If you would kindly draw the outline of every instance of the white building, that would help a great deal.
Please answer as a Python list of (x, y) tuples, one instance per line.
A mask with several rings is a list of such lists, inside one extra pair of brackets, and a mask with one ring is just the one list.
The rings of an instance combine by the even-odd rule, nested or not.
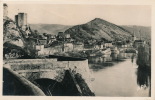
[(64, 43), (63, 50), (64, 52), (73, 51), (73, 47), (74, 49), (73, 44), (74, 43)]
[(113, 46), (112, 42), (106, 42), (108, 43), (104, 43), (104, 47), (109, 48), (113, 47)]
[(104, 49), (104, 45), (102, 44), (98, 44), (93, 47), (96, 49)]
[(36, 50), (38, 51), (38, 55), (43, 55), (44, 53), (44, 45), (36, 45)]
[(71, 34), (66, 34), (66, 38), (71, 38), (70, 35)]

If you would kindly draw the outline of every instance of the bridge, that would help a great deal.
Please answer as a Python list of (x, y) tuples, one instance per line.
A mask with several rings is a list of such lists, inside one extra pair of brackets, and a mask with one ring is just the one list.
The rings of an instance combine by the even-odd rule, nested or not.
[[(88, 64), (88, 60), (86, 59), (76, 59), (66, 58), (60, 59), (56, 58), (52, 57), (54, 58), (42, 59), (19, 59), (5, 60), (4, 63), (6, 63), (9, 65), (9, 69), (18, 74), (18, 75), (23, 77), (37, 86), (42, 89), (43, 92), (47, 95), (89, 95), (93, 95), (91, 87), (91, 78), (89, 69)], [(79, 85), (80, 83), (81, 82), (78, 83), (76, 78), (78, 77), (81, 76), (80, 79), (82, 79), (81, 81), (86, 85), (84, 86), (83, 84)], [(82, 88), (84, 88), (89, 91), (87, 91), (83, 92)], [(51, 90), (51, 87), (53, 92), (49, 91)], [(65, 93), (64, 91), (63, 91), (61, 90), (65, 90)], [(67, 93), (66, 91), (70, 91), (68, 92)], [(66, 60), (69, 59), (68, 61)]]
[(136, 48), (130, 47), (120, 47), (118, 48), (120, 52), (125, 52), (127, 50), (131, 50), (131, 49), (136, 51), (136, 54), (138, 52)]

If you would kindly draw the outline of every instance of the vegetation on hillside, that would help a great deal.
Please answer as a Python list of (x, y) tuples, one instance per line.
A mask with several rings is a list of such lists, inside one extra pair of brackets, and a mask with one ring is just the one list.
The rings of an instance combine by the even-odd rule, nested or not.
[(65, 34), (70, 34), (72, 38), (78, 41), (87, 41), (91, 39), (98, 40), (100, 40), (104, 38), (104, 39), (108, 41), (117, 40), (117, 41), (122, 40), (129, 40), (131, 37), (131, 33), (125, 29), (117, 25), (111, 23), (99, 18), (95, 18), (95, 19), (85, 24), (79, 25), (74, 26), (65, 31)]
[(120, 26), (127, 30), (131, 33), (132, 33), (133, 36), (135, 33), (135, 37), (139, 38), (140, 40), (140, 37), (145, 40), (149, 42), (151, 42), (151, 27), (149, 26), (140, 26), (132, 25), (134, 26), (130, 25), (131, 26), (127, 25), (129, 26)]

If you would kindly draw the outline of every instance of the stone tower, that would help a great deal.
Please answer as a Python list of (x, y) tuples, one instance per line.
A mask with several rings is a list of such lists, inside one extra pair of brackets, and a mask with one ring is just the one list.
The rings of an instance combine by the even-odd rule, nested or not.
[(15, 21), (17, 26), (19, 26), (18, 23), (18, 15), (15, 15)]
[(6, 19), (8, 15), (8, 6), (5, 2), (3, 5), (3, 18)]
[(18, 13), (18, 15), (15, 15), (15, 20), (18, 26), (20, 27), (27, 26), (27, 13)]

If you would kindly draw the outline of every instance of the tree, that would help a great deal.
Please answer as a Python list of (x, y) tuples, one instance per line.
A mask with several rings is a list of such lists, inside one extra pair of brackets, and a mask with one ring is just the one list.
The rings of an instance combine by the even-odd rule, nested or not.
[(148, 67), (149, 66), (150, 67), (151, 58), (150, 60), (151, 57), (149, 56), (151, 55), (150, 52), (151, 54), (150, 47), (147, 45), (142, 46), (144, 45), (142, 45), (138, 47), (138, 51), (137, 64), (138, 65), (141, 67)]

